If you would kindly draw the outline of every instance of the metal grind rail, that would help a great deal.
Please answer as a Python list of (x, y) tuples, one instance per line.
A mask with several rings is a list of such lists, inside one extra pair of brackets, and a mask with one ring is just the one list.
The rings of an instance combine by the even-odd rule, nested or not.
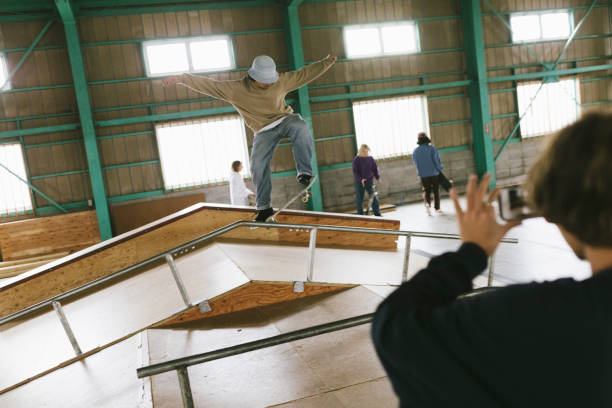
[[(407, 277), (411, 243), (411, 237), (448, 239), (459, 240), (461, 236), (453, 234), (421, 232), (342, 226), (306, 224), (272, 223), (264, 224), (252, 221), (237, 221), (203, 235), (184, 244), (108, 275), (75, 288), (23, 309), (0, 319), (0, 326), (17, 319), (28, 315), (50, 306), (55, 310), (67, 336), (77, 356), (81, 354), (81, 350), (70, 327), (68, 320), (63, 312), (61, 302), (62, 301), (121, 277), (146, 266), (162, 260), (166, 261), (168, 265), (187, 308), (194, 306), (188, 296), (187, 292), (174, 261), (174, 257), (181, 252), (233, 230), (241, 227), (264, 228), (274, 228), (310, 231), (310, 239), (308, 251), (309, 262), (306, 282), (313, 282), (314, 262), (317, 235), (317, 231), (329, 231), (381, 235), (406, 236), (402, 274), (402, 281), (406, 281)], [(209, 302), (205, 299), (197, 304), (203, 313), (210, 311)], [(303, 291), (304, 282), (294, 282), (294, 292)], [(489, 274), (489, 282), (492, 283), (494, 264), (490, 261)], [(512, 238), (505, 238), (501, 242), (517, 244), (519, 240)]]
[(245, 343), (204, 353), (198, 354), (148, 366), (136, 369), (138, 378), (143, 378), (175, 370), (177, 371), (184, 408), (193, 408), (194, 406), (189, 377), (187, 369), (190, 366), (245, 353), (282, 344), (366, 324), (371, 322), (374, 314), (370, 313), (350, 318), (298, 330), (279, 335)]

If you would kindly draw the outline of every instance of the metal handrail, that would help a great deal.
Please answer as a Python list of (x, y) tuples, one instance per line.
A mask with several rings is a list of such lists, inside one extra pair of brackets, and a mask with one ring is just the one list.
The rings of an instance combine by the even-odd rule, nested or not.
[[(454, 234), (421, 232), (358, 227), (325, 225), (307, 224), (275, 223), (262, 224), (261, 222), (247, 221), (237, 221), (205, 234), (184, 244), (163, 252), (140, 262), (57, 295), (4, 317), (0, 319), (0, 326), (19, 318), (30, 314), (68, 298), (89, 290), (155, 262), (166, 259), (166, 255), (172, 255), (241, 227), (273, 228), (328, 231), (359, 233), (368, 234), (431, 238), (452, 239), (458, 240), (461, 236)], [(407, 244), (404, 268), (404, 276), (407, 269), (407, 262), (410, 246)], [(503, 238), (502, 243), (518, 243), (518, 239), (512, 238)]]
[(137, 374), (138, 378), (143, 378), (215, 360), (233, 356), (286, 343), (320, 335), (368, 323), (372, 321), (374, 313), (371, 313), (298, 330), (262, 339), (244, 343), (212, 351), (175, 359), (143, 367), (137, 369)]
[(193, 396), (187, 367), (206, 362), (233, 356), (286, 343), (366, 324), (372, 321), (374, 313), (370, 313), (350, 318), (310, 327), (274, 336), (208, 352), (189, 356), (143, 367), (137, 369), (137, 378), (144, 378), (170, 371), (176, 370), (178, 377), (184, 408), (194, 408)]

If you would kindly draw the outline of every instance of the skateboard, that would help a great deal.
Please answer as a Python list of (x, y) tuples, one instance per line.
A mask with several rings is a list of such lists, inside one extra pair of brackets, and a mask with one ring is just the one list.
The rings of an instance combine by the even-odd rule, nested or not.
[(367, 194), (369, 195), (368, 204), (366, 208), (365, 216), (366, 215), (370, 215), (371, 211), (373, 215), (373, 211), (372, 206), (374, 199), (378, 196), (378, 192), (376, 191), (376, 187), (374, 184), (372, 187), (372, 194)]
[(310, 182), (307, 186), (294, 196), (287, 202), (269, 217), (266, 220), (266, 222), (276, 222), (275, 217), (280, 213), (285, 210), (294, 202), (299, 198), (301, 198), (302, 202), (306, 203), (310, 198), (312, 194), (310, 190), (314, 183), (316, 182), (318, 175), (313, 176), (310, 181)]

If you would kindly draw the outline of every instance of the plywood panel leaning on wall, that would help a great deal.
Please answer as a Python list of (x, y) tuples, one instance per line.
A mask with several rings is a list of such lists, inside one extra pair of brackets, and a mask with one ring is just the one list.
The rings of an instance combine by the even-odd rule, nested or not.
[(0, 224), (0, 250), (4, 261), (14, 260), (66, 251), (76, 251), (100, 242), (100, 235), (95, 210), (47, 217), (31, 219)]

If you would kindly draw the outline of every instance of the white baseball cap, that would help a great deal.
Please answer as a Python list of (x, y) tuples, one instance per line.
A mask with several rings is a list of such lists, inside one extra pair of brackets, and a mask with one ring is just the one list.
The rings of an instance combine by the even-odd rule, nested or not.
[(254, 59), (251, 67), (248, 71), (249, 76), (258, 82), (269, 84), (275, 83), (278, 80), (279, 76), (278, 72), (276, 70), (276, 65), (274, 61), (271, 57), (264, 55), (260, 55)]

